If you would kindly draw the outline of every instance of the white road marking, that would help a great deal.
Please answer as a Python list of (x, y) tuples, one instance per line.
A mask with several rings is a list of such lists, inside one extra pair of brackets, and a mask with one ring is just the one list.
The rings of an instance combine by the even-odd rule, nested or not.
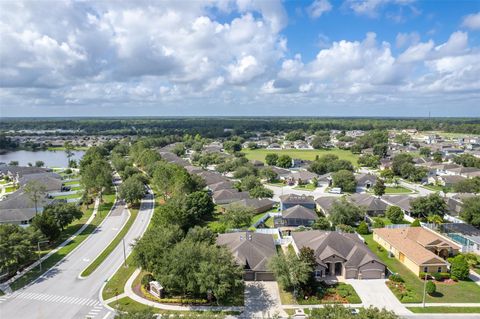
[(77, 297), (68, 296), (54, 295), (39, 293), (25, 293), (25, 292), (17, 295), (16, 297), (22, 299), (38, 300), (44, 302), (59, 303), (63, 303), (79, 305), (92, 306), (96, 305), (99, 301), (92, 299)]

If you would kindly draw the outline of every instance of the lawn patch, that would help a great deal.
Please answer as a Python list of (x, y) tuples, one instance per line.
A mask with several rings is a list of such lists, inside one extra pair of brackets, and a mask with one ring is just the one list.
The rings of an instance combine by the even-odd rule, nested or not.
[(246, 154), (247, 159), (252, 160), (257, 160), (265, 162), (265, 156), (271, 153), (275, 153), (279, 155), (288, 155), (293, 158), (307, 160), (315, 160), (317, 155), (320, 157), (327, 154), (332, 154), (336, 155), (341, 159), (347, 160), (351, 162), (354, 166), (358, 166), (358, 155), (353, 153), (348, 150), (344, 150), (333, 148), (334, 149), (316, 150), (308, 150), (286, 149), (279, 150), (261, 149), (256, 149), (252, 150), (248, 149), (243, 149), (242, 152)]
[(408, 309), (414, 313), (480, 313), (480, 307), (450, 307), (435, 306), (431, 307), (410, 307), (406, 308)]

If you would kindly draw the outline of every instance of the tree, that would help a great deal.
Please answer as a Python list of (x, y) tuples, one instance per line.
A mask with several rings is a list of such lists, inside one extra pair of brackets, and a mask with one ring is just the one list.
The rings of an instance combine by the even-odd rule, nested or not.
[(381, 218), (377, 217), (374, 217), (373, 220), (374, 221), (372, 227), (375, 228), (381, 228), (385, 227), (385, 223), (384, 222)]
[(480, 193), (480, 177), (476, 177), (472, 178), (466, 179), (460, 181), (455, 184), (454, 184), (453, 188), (454, 192), (461, 193)]
[(19, 161), (11, 160), (13, 161), (10, 161), (8, 165), (11, 166), (18, 166), (19, 165)]
[(395, 175), (400, 176), (402, 175), (402, 166), (405, 164), (413, 164), (413, 159), (412, 155), (405, 153), (404, 153), (396, 155), (393, 159), (392, 164), (392, 170)]
[(394, 224), (398, 224), (402, 223), (404, 216), (404, 214), (401, 208), (397, 206), (389, 206), (386, 211), (386, 217)]
[(283, 154), (279, 156), (277, 162), (277, 166), (284, 168), (290, 168), (292, 165), (292, 160), (290, 156), (285, 154)]
[(266, 167), (260, 171), (260, 176), (261, 176), (267, 180), (267, 182), (272, 182), (276, 179), (278, 175), (269, 167)]
[(124, 199), (128, 203), (132, 205), (138, 204), (140, 200), (144, 197), (145, 193), (145, 187), (143, 183), (139, 179), (133, 176), (126, 179), (119, 187), (119, 196)]
[(463, 201), (462, 209), (460, 213), (461, 218), (466, 222), (474, 226), (480, 226), (480, 199), (479, 195), (474, 197), (468, 198)]
[(242, 191), (248, 191), (256, 187), (260, 187), (263, 185), (262, 184), (258, 178), (256, 176), (252, 175), (248, 175), (241, 179), (240, 187)]
[(326, 148), (328, 144), (330, 141), (330, 136), (328, 135), (318, 135), (314, 137), (311, 143), (311, 146), (315, 149), (321, 149)]
[(240, 205), (231, 204), (226, 210), (225, 212), (221, 217), (222, 221), (226, 224), (228, 228), (236, 229), (243, 228), (247, 227), (251, 225), (252, 218), (255, 213), (253, 209), (249, 207), (240, 206)]
[(388, 144), (384, 143), (380, 143), (382, 144), (375, 144), (373, 147), (373, 154), (381, 158), (387, 157), (386, 156), (388, 152)]
[(333, 203), (330, 214), (330, 220), (334, 226), (342, 224), (353, 226), (365, 216), (365, 212), (362, 208), (351, 203), (344, 198), (340, 199), (342, 200), (338, 200)]
[(112, 169), (109, 163), (103, 158), (96, 158), (101, 155), (96, 155), (94, 159), (93, 158), (91, 162), (85, 161), (82, 158), (80, 171), (81, 177), (81, 183), (84, 187), (87, 193), (97, 193), (105, 189), (110, 189), (112, 185)]
[(430, 295), (431, 295), (435, 294), (436, 290), (436, 286), (434, 282), (430, 281), (429, 280), (426, 284), (426, 292)]
[(273, 191), (263, 186), (257, 186), (249, 190), (249, 195), (254, 198), (272, 198), (273, 196)]
[(313, 270), (317, 264), (315, 255), (315, 251), (309, 247), (307, 246), (305, 246), (300, 249), (298, 257), (301, 260), (308, 264), (311, 269)]
[(42, 214), (51, 214), (59, 227), (62, 230), (72, 222), (79, 219), (83, 216), (83, 212), (79, 208), (77, 205), (70, 203), (55, 203), (57, 204), (52, 204), (45, 206)]
[(332, 176), (333, 182), (333, 186), (341, 188), (343, 192), (355, 192), (357, 183), (356, 182), (354, 174), (350, 171), (346, 170), (341, 170), (337, 172), (335, 172)]
[(192, 226), (193, 225), (197, 224), (201, 221), (211, 216), (215, 208), (215, 206), (212, 200), (211, 196), (209, 196), (207, 192), (203, 191), (197, 191), (191, 193), (186, 196), (184, 203), (184, 209), (189, 217)]
[(304, 140), (304, 135), (303, 131), (299, 130), (295, 130), (297, 131), (292, 131), (287, 133), (285, 137), (286, 140), (289, 141)]
[(456, 278), (460, 280), (464, 280), (468, 278), (469, 274), (469, 265), (464, 255), (460, 254), (456, 256), (448, 259), (451, 265), (450, 270), (451, 276)]
[(308, 261), (298, 258), (293, 250), (289, 250), (286, 254), (280, 254), (273, 257), (270, 261), (268, 266), (275, 275), (278, 282), (279, 282), (283, 289), (296, 293), (296, 289), (302, 284), (306, 283), (311, 275), (313, 268)]
[(278, 154), (274, 153), (270, 153), (265, 155), (265, 160), (267, 164), (267, 165), (274, 166), (276, 165), (279, 157)]
[(402, 144), (404, 146), (408, 145), (411, 141), (411, 138), (409, 134), (405, 133), (402, 133), (395, 136), (395, 142), (399, 143), (397, 144)]
[(443, 161), (443, 157), (441, 152), (439, 151), (435, 151), (432, 155), (433, 160), (436, 162), (441, 163)]
[(416, 219), (411, 223), (410, 227), (420, 227), (421, 225), (420, 221), (418, 220), (420, 219)]
[(380, 197), (385, 194), (386, 187), (383, 180), (379, 179), (378, 178), (373, 188), (374, 193), (376, 196), (380, 196)]
[(375, 155), (367, 154), (363, 154), (365, 155), (361, 155), (358, 160), (358, 164), (365, 167), (376, 168), (380, 165), (380, 160), (379, 156)]
[(46, 164), (42, 161), (40, 160), (35, 162), (35, 167), (39, 167), (39, 168), (44, 166)]
[(35, 257), (34, 249), (33, 248), (37, 243), (39, 239), (39, 235), (33, 227), (24, 228), (17, 225), (9, 224), (0, 224), (0, 274), (15, 274), (24, 265)]
[(366, 235), (370, 233), (367, 223), (365, 221), (361, 221), (357, 229), (357, 232), (362, 235)]
[(240, 143), (237, 141), (227, 141), (223, 143), (223, 146), (226, 151), (230, 153), (238, 152), (241, 151), (242, 147), (241, 143)]
[(61, 229), (53, 213), (48, 211), (46, 211), (41, 214), (35, 216), (32, 221), (32, 226), (37, 229), (51, 242), (59, 238), (61, 233)]
[(326, 230), (331, 230), (331, 225), (327, 218), (325, 217), (319, 217), (312, 226), (313, 229)]
[(423, 157), (430, 157), (432, 152), (431, 153), (431, 149), (428, 147), (421, 147), (419, 151), (419, 154)]
[(442, 217), (446, 214), (448, 208), (444, 200), (436, 193), (423, 197), (419, 197), (412, 200), (410, 204), (411, 210), (412, 215), (424, 218), (426, 218), (431, 215), (438, 215)]
[(26, 194), (31, 201), (34, 205), (35, 209), (35, 213), (38, 214), (38, 205), (41, 200), (46, 196), (46, 187), (37, 180), (29, 180), (25, 185), (23, 189)]

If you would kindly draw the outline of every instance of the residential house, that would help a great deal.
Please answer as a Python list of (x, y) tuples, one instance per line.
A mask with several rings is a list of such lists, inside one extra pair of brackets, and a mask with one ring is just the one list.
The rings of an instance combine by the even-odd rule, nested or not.
[(208, 185), (207, 188), (212, 192), (214, 192), (225, 189), (233, 189), (234, 187), (234, 183), (228, 180), (224, 181), (222, 181), (212, 184)]
[(373, 239), (383, 247), (409, 269), (417, 275), (423, 272), (430, 273), (447, 272), (449, 264), (445, 259), (450, 256), (457, 254), (460, 248), (457, 244), (438, 235), (432, 231), (421, 227), (407, 227), (405, 228), (384, 228), (374, 229)]
[(282, 216), (280, 224), (278, 226), (296, 227), (299, 226), (311, 226), (318, 218), (317, 213), (312, 209), (300, 205), (296, 205), (282, 211)]
[(251, 198), (245, 198), (247, 199), (242, 199), (228, 204), (228, 206), (237, 206), (248, 207), (254, 210), (258, 213), (262, 213), (268, 211), (272, 209), (276, 203), (276, 202), (269, 199), (263, 198), (265, 199)]
[(244, 267), (244, 280), (251, 281), (274, 281), (275, 279), (274, 275), (268, 268), (268, 263), (270, 259), (276, 255), (276, 249), (273, 237), (271, 234), (267, 234), (248, 232), (237, 232), (233, 233), (220, 234), (217, 238), (216, 243), (220, 246), (224, 246), (230, 250), (236, 261), (240, 265)]
[(406, 195), (384, 195), (386, 196), (382, 196), (382, 199), (392, 206), (397, 206), (401, 208), (408, 216), (410, 216), (411, 210), (411, 202), (414, 198), (414, 197)]
[(284, 195), (280, 196), (280, 210), (283, 210), (282, 211), (294, 206), (299, 205), (306, 207), (306, 208), (315, 209), (316, 205), (313, 196), (300, 195), (292, 194), (286, 194), (288, 195)]
[(336, 201), (340, 199), (340, 197), (334, 196), (323, 196), (316, 199), (315, 198), (316, 207), (317, 211), (322, 212), (324, 215), (328, 216), (333, 205)]
[(293, 241), (292, 245), (297, 255), (303, 247), (307, 247), (313, 250), (316, 262), (315, 271), (315, 279), (322, 280), (330, 276), (341, 276), (347, 279), (381, 279), (385, 277), (386, 267), (384, 263), (367, 247), (357, 234), (312, 230), (313, 231), (295, 232), (291, 233)]
[(386, 202), (379, 198), (375, 196), (369, 194), (361, 193), (363, 194), (357, 193), (350, 196), (346, 199), (358, 206), (363, 207), (366, 211), (367, 215), (373, 217), (381, 215), (384, 215), (388, 206)]
[(310, 184), (311, 183), (317, 178), (318, 180), (319, 175), (315, 173), (307, 171), (298, 171), (296, 172), (290, 173), (281, 177), (281, 179), (285, 180), (289, 185)]
[(217, 191), (213, 192), (212, 198), (214, 203), (218, 205), (229, 204), (240, 200), (249, 198), (249, 196), (248, 192), (240, 192), (236, 190), (232, 189), (224, 189)]
[(357, 182), (357, 188), (359, 188), (362, 190), (367, 190), (371, 188), (375, 185), (377, 178), (375, 175), (371, 174), (360, 174), (355, 177)]

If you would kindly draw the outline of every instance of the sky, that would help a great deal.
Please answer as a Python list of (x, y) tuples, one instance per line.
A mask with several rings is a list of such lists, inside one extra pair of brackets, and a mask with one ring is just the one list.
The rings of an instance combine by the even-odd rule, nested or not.
[(117, 1), (2, 1), (0, 5), (0, 117), (95, 116), (388, 116), (422, 117), (430, 116), (480, 117), (480, 0), (338, 0), (278, 1), (273, 0)]

